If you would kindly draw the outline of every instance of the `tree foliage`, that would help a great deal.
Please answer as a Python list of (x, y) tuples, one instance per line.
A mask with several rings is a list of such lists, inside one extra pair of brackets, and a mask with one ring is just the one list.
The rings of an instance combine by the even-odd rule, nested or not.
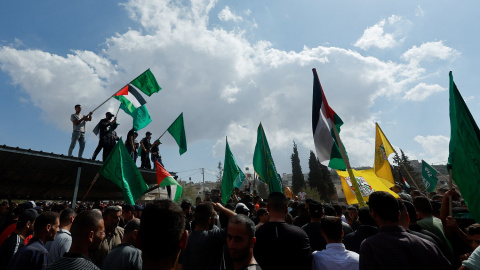
[(309, 167), (310, 170), (308, 180), (311, 188), (317, 191), (320, 197), (321, 201), (326, 202), (330, 202), (330, 197), (336, 193), (335, 187), (331, 179), (331, 175), (329, 170), (327, 166), (322, 165), (316, 157), (312, 150), (311, 152), (310, 150)]
[[(392, 166), (392, 173), (394, 177), (395, 182), (403, 184), (403, 178), (409, 184), (411, 188), (418, 186), (421, 190), (425, 189), (421, 178), (421, 174), (415, 171), (408, 156), (400, 148), (401, 156), (396, 153), (393, 159), (395, 165)], [(410, 175), (413, 179), (414, 183), (410, 177)]]
[(297, 146), (295, 142), (293, 142), (293, 154), (291, 155), (292, 169), (292, 190), (294, 194), (297, 194), (302, 188), (305, 189), (305, 181), (304, 176), (302, 172)]

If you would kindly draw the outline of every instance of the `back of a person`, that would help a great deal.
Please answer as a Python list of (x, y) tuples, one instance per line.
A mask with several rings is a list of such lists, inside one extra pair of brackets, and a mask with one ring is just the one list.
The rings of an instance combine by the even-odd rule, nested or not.
[(67, 270), (65, 269), (74, 270), (100, 270), (90, 259), (79, 254), (73, 254), (65, 253), (63, 257), (60, 258), (53, 263), (48, 266), (46, 270)]
[[(448, 269), (450, 265), (443, 264), (446, 260), (444, 256), (436, 246), (428, 241), (409, 233), (397, 226), (380, 229), (379, 233), (366, 239), (361, 245), (361, 255), (363, 250), (371, 250), (367, 253), (374, 255), (367, 258), (360, 256), (360, 266), (367, 264), (363, 269), (420, 269)], [(443, 263), (439, 258), (444, 258)], [(367, 262), (364, 260), (371, 260)]]
[(270, 222), (263, 225), (256, 231), (256, 241), (254, 249), (254, 256), (263, 270), (276, 269), (310, 269), (311, 265), (311, 251), (308, 236), (302, 229), (292, 225), (289, 225), (284, 222)]
[(330, 244), (329, 248), (324, 250), (314, 252), (312, 256), (321, 256), (321, 260), (314, 260), (312, 269), (324, 269), (347, 270), (359, 270), (359, 255), (358, 253), (346, 250), (337, 250), (334, 244)]
[(48, 252), (41, 241), (39, 239), (33, 238), (26, 246), (18, 250), (18, 251), (9, 262), (7, 269), (44, 269), (50, 264), (51, 260), (49, 256)]
[(142, 270), (142, 264), (141, 251), (130, 244), (121, 244), (113, 249), (107, 256), (103, 262), (102, 270)]
[(321, 229), (321, 223), (319, 222), (310, 222), (302, 227), (302, 228), (306, 233), (309, 239), (310, 244), (312, 252), (314, 251), (318, 251), (323, 250), (326, 248), (326, 244), (327, 244), (320, 231)]
[(366, 239), (378, 233), (378, 228), (371, 226), (365, 225), (361, 225), (357, 230), (348, 234), (344, 237), (343, 242), (347, 250), (353, 251), (358, 253), (359, 252), (361, 243)]
[(217, 227), (215, 225), (210, 231), (194, 231), (189, 235), (186, 249), (182, 253), (182, 262), (184, 270), (197, 270), (220, 269), (221, 262), (223, 257), (222, 254), (225, 241), (225, 233)]

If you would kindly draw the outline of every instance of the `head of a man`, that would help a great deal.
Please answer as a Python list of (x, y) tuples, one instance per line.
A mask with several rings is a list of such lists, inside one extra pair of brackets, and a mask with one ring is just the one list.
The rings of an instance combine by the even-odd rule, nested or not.
[(76, 215), (75, 211), (71, 208), (67, 208), (63, 210), (60, 215), (60, 225), (63, 226), (68, 226), (72, 224), (76, 216)]
[(135, 209), (133, 205), (127, 204), (122, 207), (122, 216), (126, 223), (127, 222), (128, 222), (134, 218), (134, 213)]
[(352, 205), (349, 205), (347, 209), (349, 218), (351, 219), (349, 220), (355, 221), (357, 219), (358, 215), (358, 211), (356, 207)]
[(146, 132), (146, 138), (149, 139), (151, 138), (152, 133), (150, 132)]
[(101, 214), (96, 211), (91, 210), (87, 210), (77, 215), (74, 220), (70, 231), (72, 236), (72, 245), (76, 245), (88, 248), (89, 251), (94, 251), (99, 249), (100, 245), (103, 240), (105, 236), (105, 232), (104, 221)]
[(467, 237), (471, 244), (471, 246), (474, 250), (475, 249), (479, 246), (480, 246), (480, 225), (478, 222), (467, 227)]
[(213, 220), (214, 210), (214, 209), (211, 203), (200, 203), (195, 209), (194, 217), (195, 219), (196, 225), (208, 229), (210, 228)]
[(53, 241), (59, 229), (60, 223), (58, 213), (50, 211), (45, 211), (39, 215), (35, 221), (34, 226), (34, 232), (35, 236), (42, 240), (45, 244), (47, 240), (48, 241)]
[(185, 248), (187, 240), (188, 234), (185, 230), (185, 219), (183, 211), (178, 204), (170, 200), (162, 200), (146, 206), (140, 219), (140, 227), (137, 240), (138, 246), (142, 251), (142, 255), (144, 266), (147, 264), (152, 265), (158, 264), (169, 265), (174, 265), (177, 259), (179, 252)]
[(327, 243), (341, 243), (343, 235), (344, 235), (341, 218), (334, 216), (325, 216), (321, 218), (321, 232)]
[(27, 209), (19, 215), (18, 221), (16, 227), (18, 231), (19, 229), (23, 235), (24, 233), (24, 237), (32, 234), (34, 229), (34, 223), (38, 215), (37, 211), (33, 209)]
[(317, 201), (311, 200), (309, 203), (308, 213), (310, 216), (312, 220), (318, 220), (322, 217), (324, 213), (323, 208), (321, 203)]
[(269, 214), (266, 208), (259, 208), (257, 211), (257, 217), (259, 218), (260, 222), (265, 223), (267, 223), (269, 220)]
[(120, 221), (121, 211), (122, 210), (118, 207), (114, 206), (109, 206), (104, 210), (103, 215), (105, 229), (107, 232), (112, 231), (117, 227)]
[(107, 112), (106, 115), (106, 119), (110, 121), (114, 116), (115, 115), (110, 112)]
[(272, 214), (286, 215), (288, 211), (288, 207), (287, 205), (288, 201), (286, 197), (283, 193), (279, 192), (273, 192), (269, 194), (267, 201), (267, 209), (271, 215)]
[(185, 216), (189, 216), (192, 212), (192, 204), (191, 202), (187, 200), (183, 200), (181, 204), (182, 211), (184, 212)]
[(230, 218), (227, 229), (227, 243), (228, 249), (230, 256), (233, 261), (243, 261), (253, 256), (253, 248), (256, 241), (255, 234), (255, 225), (251, 219), (244, 215), (240, 214), (241, 215), (236, 215)]
[(429, 199), (423, 196), (418, 196), (414, 198), (413, 203), (420, 217), (423, 218), (428, 217), (433, 215), (433, 209)]
[(124, 236), (122, 240), (122, 243), (128, 243), (133, 245), (136, 246), (137, 242), (138, 231), (140, 227), (140, 219), (134, 218), (128, 222), (125, 226), (124, 231)]
[(361, 225), (364, 225), (377, 227), (377, 225), (375, 221), (370, 214), (370, 208), (367, 206), (363, 207), (358, 210), (358, 219)]
[(75, 110), (76, 114), (79, 114), (81, 112), (81, 108), (82, 109), (80, 104), (76, 104), (78, 105), (75, 105)]
[(371, 194), (369, 198), (369, 203), (370, 213), (378, 225), (380, 227), (390, 225), (398, 225), (400, 212), (399, 207), (397, 200), (394, 196), (387, 192), (381, 191), (376, 191)]

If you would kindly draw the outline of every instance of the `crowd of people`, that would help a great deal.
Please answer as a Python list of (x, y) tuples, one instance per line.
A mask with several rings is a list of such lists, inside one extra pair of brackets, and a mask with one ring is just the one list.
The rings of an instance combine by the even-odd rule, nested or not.
[(0, 269), (203, 269), (265, 270), (278, 269), (480, 269), (480, 224), (473, 221), (455, 189), (429, 196), (415, 190), (407, 194), (397, 188), (401, 198), (397, 199), (389, 193), (380, 191), (372, 193), (369, 198), (368, 206), (359, 208), (355, 205), (326, 204), (312, 199), (290, 201), (282, 192), (272, 192), (265, 200), (258, 196), (236, 190), (227, 204), (221, 204), (219, 194), (198, 198), (193, 203), (185, 199), (179, 204), (170, 200), (160, 200), (144, 205), (123, 205), (112, 202), (91, 204), (85, 203), (73, 207), (67, 204), (26, 202), (19, 205), (5, 202), (1, 204), (0, 229)]
[[(146, 136), (139, 142), (137, 140), (138, 134), (133, 128), (128, 132), (126, 141), (124, 143), (129, 154), (136, 164), (138, 157), (138, 152), (140, 152), (141, 162), (141, 168), (148, 169), (152, 169), (152, 163), (154, 169), (156, 159), (163, 167), (163, 164), (159, 149), (160, 140), (155, 140), (152, 144), (151, 139), (152, 132), (146, 132)], [(107, 112), (104, 118), (100, 120), (93, 130), (94, 134), (99, 136), (99, 142), (95, 150), (91, 159), (96, 160), (97, 156), (103, 148), (102, 159), (104, 162), (114, 148), (119, 138), (115, 130), (118, 125), (116, 116), (112, 112)], [(70, 146), (68, 152), (68, 156), (73, 156), (73, 151), (78, 141), (79, 144), (78, 158), (82, 158), (86, 141), (85, 132), (86, 134), (86, 122), (91, 121), (92, 119), (92, 112), (86, 115), (81, 114), (82, 107), (78, 103), (75, 107), (75, 114), (71, 115), (70, 119), (73, 125), (73, 129)]]

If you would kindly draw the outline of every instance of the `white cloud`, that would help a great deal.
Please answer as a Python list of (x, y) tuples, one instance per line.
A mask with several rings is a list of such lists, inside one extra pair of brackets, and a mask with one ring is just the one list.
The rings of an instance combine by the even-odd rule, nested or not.
[(392, 48), (400, 44), (403, 40), (397, 40), (398, 36), (401, 32), (399, 30), (389, 33), (385, 31), (385, 28), (390, 27), (403, 21), (402, 17), (395, 15), (391, 15), (388, 19), (384, 19), (380, 21), (376, 24), (366, 29), (363, 34), (362, 37), (355, 42), (354, 46), (358, 47), (364, 50), (366, 50), (372, 47), (376, 47), (382, 49)]
[(418, 47), (414, 45), (414, 46), (403, 54), (402, 53), (401, 59), (402, 59), (416, 65), (423, 61), (432, 61), (437, 59), (444, 60), (453, 60), (461, 54), (458, 51), (443, 44), (443, 41), (438, 41), (434, 42), (428, 42), (424, 43)]
[(415, 10), (415, 15), (419, 17), (421, 17), (425, 16), (425, 12), (419, 4)]
[[(402, 94), (413, 85), (418, 84), (428, 71), (415, 65), (381, 60), (374, 57), (366, 57), (355, 51), (337, 47), (321, 46), (303, 49), (298, 52), (277, 49), (268, 41), (251, 42), (245, 38), (245, 30), (227, 31), (220, 26), (212, 29), (208, 24), (209, 13), (217, 1), (196, 0), (186, 7), (171, 1), (132, 0), (124, 5), (131, 18), (142, 26), (107, 38), (101, 54), (78, 49), (65, 56), (55, 55), (46, 51), (0, 47), (0, 69), (12, 77), (12, 82), (25, 94), (33, 105), (41, 109), (43, 118), (65, 131), (71, 130), (69, 116), (75, 104), (80, 103), (87, 112), (149, 67), (163, 89), (148, 99), (147, 105), (153, 119), (148, 129), (156, 133), (164, 131), (180, 112), (184, 112), (189, 148), (197, 143), (208, 141), (213, 157), (223, 159), (225, 135), (229, 137), (229, 143), (239, 163), (250, 164), (254, 148), (258, 123), (262, 122), (279, 172), (289, 172), (293, 139), (299, 146), (299, 153), (307, 159), (313, 144), (311, 126), (312, 67), (316, 68), (329, 103), (345, 122), (341, 133), (353, 166), (373, 164), (374, 117), (371, 108), (377, 98)], [(94, 113), (94, 122), (99, 120), (106, 111), (118, 109), (118, 102), (113, 99)], [(391, 16), (383, 25), (397, 24), (404, 21), (399, 16)], [(119, 122), (129, 123), (130, 117), (120, 111)], [(129, 124), (119, 126), (118, 134), (126, 134)], [(163, 147), (176, 147), (174, 142), (166, 139)], [(384, 31), (379, 37), (385, 39), (387, 35)], [(366, 47), (380, 45), (374, 42)]]
[(230, 21), (239, 22), (243, 20), (243, 18), (234, 14), (229, 7), (230, 6), (225, 6), (225, 8), (218, 14), (218, 18), (222, 21)]
[(446, 91), (447, 89), (437, 84), (432, 85), (428, 85), (424, 83), (419, 83), (418, 85), (406, 92), (404, 98), (408, 100), (417, 101), (423, 101), (431, 95), (438, 92)]
[(449, 138), (441, 135), (429, 135), (425, 137), (420, 135), (415, 137), (415, 141), (421, 145), (423, 149), (423, 153), (419, 156), (430, 164), (440, 163), (445, 164), (448, 158), (449, 152)]

